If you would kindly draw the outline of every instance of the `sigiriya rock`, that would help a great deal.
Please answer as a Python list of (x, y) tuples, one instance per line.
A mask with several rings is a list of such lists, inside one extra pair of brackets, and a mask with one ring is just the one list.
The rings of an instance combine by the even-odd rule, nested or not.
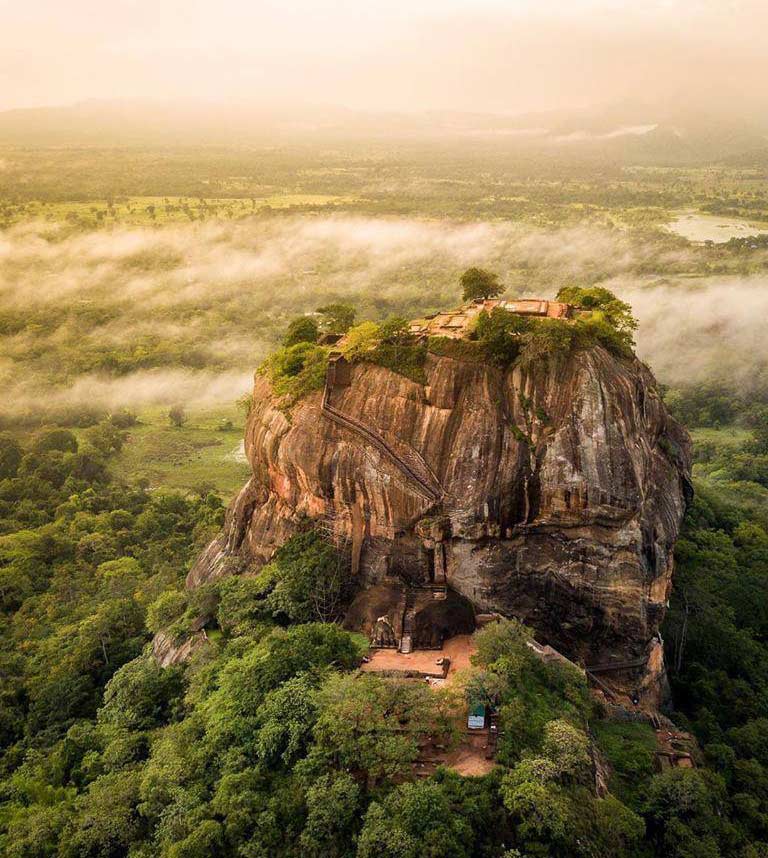
[[(671, 586), (674, 548), (690, 491), (690, 439), (666, 410), (651, 371), (634, 356), (616, 356), (599, 344), (574, 351), (566, 360), (548, 358), (503, 368), (458, 349), (449, 354), (426, 350), (423, 384), (367, 360), (346, 361), (341, 341), (331, 355), (325, 386), (287, 407), (262, 374), (256, 376), (244, 443), (253, 474), (229, 509), (224, 530), (195, 563), (186, 582), (190, 589), (223, 575), (251, 573), (269, 560), (276, 549), (310, 519), (349, 552), (356, 594), (345, 615), (345, 626), (366, 632), (374, 644), (402, 648), (439, 647), (444, 638), (469, 631), (492, 614), (518, 617), (534, 629), (537, 639), (641, 699), (657, 703), (664, 685), (663, 645), (659, 631)], [(567, 305), (544, 301), (485, 301), (410, 324), (414, 338), (465, 340), (478, 313), (499, 307), (526, 317), (567, 319), (574, 311)]]

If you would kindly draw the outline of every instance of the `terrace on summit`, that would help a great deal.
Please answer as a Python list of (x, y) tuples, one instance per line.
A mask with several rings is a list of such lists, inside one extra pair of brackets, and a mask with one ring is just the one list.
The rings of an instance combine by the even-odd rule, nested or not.
[(512, 301), (497, 299), (478, 300), (450, 311), (436, 313), (411, 322), (409, 328), (410, 333), (418, 337), (440, 336), (457, 339), (465, 337), (469, 332), (480, 314), (499, 308), (520, 316), (536, 318), (568, 319), (574, 317), (574, 309), (572, 305), (560, 302), (532, 298)]

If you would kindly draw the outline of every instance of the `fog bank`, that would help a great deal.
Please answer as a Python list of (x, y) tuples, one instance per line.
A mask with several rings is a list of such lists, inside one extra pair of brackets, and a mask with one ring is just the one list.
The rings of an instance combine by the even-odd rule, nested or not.
[[(512, 295), (554, 296), (561, 285), (603, 283), (631, 302), (639, 319), (638, 352), (666, 384), (694, 383), (719, 374), (744, 387), (768, 362), (768, 345), (763, 331), (768, 312), (768, 276), (700, 279), (682, 276), (694, 267), (698, 250), (673, 236), (631, 234), (614, 228), (587, 226), (555, 229), (508, 222), (450, 223), (404, 218), (286, 216), (147, 228), (115, 228), (83, 233), (48, 224), (25, 224), (0, 234), (0, 381), (11, 394), (7, 408), (24, 410), (31, 401), (132, 407), (183, 400), (199, 405), (232, 401), (248, 389), (253, 368), (278, 341), (289, 319), (334, 299), (356, 304), (360, 318), (381, 318), (394, 313), (408, 317), (455, 305), (460, 300), (458, 278), (466, 267), (476, 264), (498, 272)], [(648, 271), (665, 272), (663, 280)]]

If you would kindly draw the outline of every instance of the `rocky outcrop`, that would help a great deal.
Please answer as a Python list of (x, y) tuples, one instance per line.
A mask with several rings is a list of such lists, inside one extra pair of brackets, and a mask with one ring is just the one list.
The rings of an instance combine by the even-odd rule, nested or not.
[[(225, 529), (189, 572), (188, 585), (258, 568), (308, 517), (332, 533), (351, 550), (359, 595), (349, 614), (370, 633), (376, 609), (365, 604), (368, 592), (394, 612), (402, 607), (401, 589), (409, 586), (443, 586), (470, 603), (476, 612), (518, 616), (535, 628), (538, 638), (586, 666), (637, 663), (618, 672), (624, 684), (656, 696), (664, 678), (659, 630), (671, 584), (674, 546), (690, 488), (690, 443), (687, 435), (666, 411), (650, 371), (636, 359), (618, 359), (597, 346), (558, 363), (547, 359), (532, 367), (504, 371), (484, 363), (428, 355), (425, 386), (378, 366), (361, 362), (346, 369), (344, 383), (307, 396), (286, 414), (265, 379), (257, 375), (244, 444), (254, 473), (229, 510)], [(334, 419), (328, 408), (351, 420)]]
[(152, 642), (152, 655), (159, 666), (164, 668), (183, 663), (189, 659), (191, 655), (205, 643), (206, 637), (204, 631), (195, 631), (191, 633), (182, 640), (176, 641), (170, 634), (160, 631), (154, 638)]

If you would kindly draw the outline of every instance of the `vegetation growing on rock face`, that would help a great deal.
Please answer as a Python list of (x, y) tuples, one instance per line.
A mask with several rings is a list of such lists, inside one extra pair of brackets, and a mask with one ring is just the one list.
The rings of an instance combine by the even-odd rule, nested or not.
[(283, 346), (287, 348), (294, 346), (301, 343), (316, 343), (319, 333), (319, 326), (317, 320), (309, 316), (299, 316), (291, 321), (286, 332), (283, 342)]
[(343, 352), (348, 360), (373, 363), (405, 376), (418, 383), (423, 383), (426, 379), (423, 367), (426, 356), (426, 347), (418, 342), (409, 332), (407, 320), (397, 317), (392, 317), (379, 324), (365, 321), (348, 332)]
[(309, 342), (299, 342), (293, 345), (285, 346), (271, 354), (259, 367), (258, 372), (268, 378), (277, 396), (285, 397), (291, 405), (313, 391), (322, 389), (325, 381), (329, 349)]
[(632, 313), (632, 309), (629, 304), (618, 299), (616, 295), (606, 288), (595, 286), (590, 287), (568, 286), (559, 290), (557, 300), (568, 303), (585, 312), (579, 317), (597, 326), (595, 330), (602, 330), (606, 325), (614, 330), (618, 336), (618, 340), (626, 349), (631, 349), (634, 344), (633, 335), (639, 325)]
[[(382, 322), (364, 321), (353, 327), (354, 309), (345, 304), (331, 304), (318, 309), (324, 315), (323, 328), (329, 332), (347, 331), (341, 351), (349, 361), (376, 364), (422, 384), (426, 381), (424, 366), (427, 353), (480, 362), (486, 361), (504, 369), (516, 362), (526, 365), (551, 358), (562, 360), (575, 351), (600, 344), (618, 357), (632, 355), (632, 334), (637, 326), (629, 306), (605, 288), (566, 287), (558, 295), (558, 299), (572, 303), (582, 311), (575, 320), (525, 317), (500, 307), (481, 312), (468, 339), (450, 340), (444, 337), (431, 337), (425, 345), (410, 333), (408, 322), (401, 317), (390, 317)], [(319, 335), (318, 321), (309, 317), (299, 317), (291, 322), (282, 347), (265, 360), (258, 371), (269, 378), (277, 395), (286, 397), (290, 406), (308, 393), (323, 387), (329, 349), (315, 344)], [(481, 291), (489, 289), (496, 278), (480, 269), (469, 269), (464, 276)]]
[(316, 530), (308, 529), (287, 540), (276, 552), (272, 560), (255, 575), (230, 577), (206, 583), (190, 591), (166, 591), (147, 608), (147, 626), (154, 633), (163, 632), (176, 641), (182, 641), (202, 621), (210, 628), (218, 628), (228, 637), (260, 632), (271, 623), (332, 622), (339, 620), (352, 594), (348, 558), (336, 549)]
[(574, 320), (544, 318), (540, 319), (517, 315), (501, 307), (481, 312), (471, 335), (479, 344), (489, 361), (498, 366), (505, 367), (514, 363), (529, 364), (550, 358), (563, 359), (575, 351), (600, 345), (619, 357), (632, 355), (632, 333), (637, 326), (630, 307), (606, 289), (570, 287), (560, 291), (557, 298), (584, 309)]

